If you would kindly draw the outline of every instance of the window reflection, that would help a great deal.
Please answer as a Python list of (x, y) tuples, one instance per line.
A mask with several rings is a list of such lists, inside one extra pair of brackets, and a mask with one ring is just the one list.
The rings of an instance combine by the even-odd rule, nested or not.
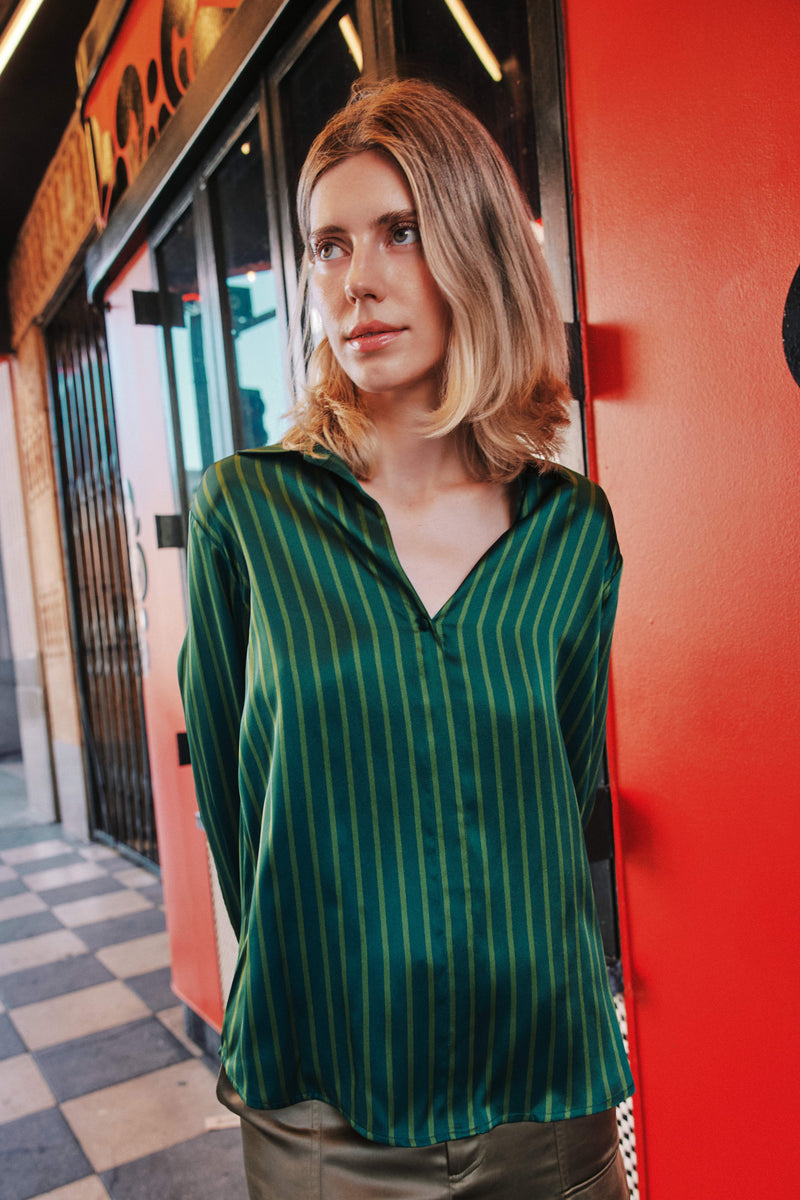
[(339, 5), (294, 62), (280, 81), (280, 101), (283, 120), (284, 148), (289, 196), (294, 197), (301, 167), (312, 141), (332, 114), (347, 102), (352, 84), (360, 75), (362, 59), (355, 2)]
[(446, 87), (480, 118), (501, 146), (519, 178), (535, 216), (541, 216), (528, 49), (527, 7), (524, 0), (508, 0), (503, 5), (489, 0), (403, 0), (399, 6), (398, 45), (401, 70), (404, 75), (420, 75)]
[(232, 359), (236, 395), (232, 398), (238, 407), (238, 439), (244, 447), (261, 445), (279, 439), (282, 429), (281, 418), (287, 406), (281, 335), (277, 313), (276, 278), (272, 266), (263, 169), (263, 157), (257, 123), (255, 119), (238, 138), (214, 177), (214, 185), (220, 249), (220, 269), (227, 296), (229, 351)]
[(172, 230), (159, 249), (158, 260), (160, 283), (167, 313), (168, 333), (171, 342), (174, 388), (183, 464), (186, 479), (187, 499), (191, 499), (205, 470), (218, 456), (215, 452), (210, 399), (204, 354), (201, 301), (197, 267), (193, 213), (190, 209)]

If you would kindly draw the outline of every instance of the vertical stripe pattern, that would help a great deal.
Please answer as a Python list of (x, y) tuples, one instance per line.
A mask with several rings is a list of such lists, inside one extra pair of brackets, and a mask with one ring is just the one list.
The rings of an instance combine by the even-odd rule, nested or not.
[(240, 949), (226, 1010), (221, 1055), (228, 1076), (248, 1106), (270, 1109), (315, 1096), (335, 1106), (367, 1138), (399, 1145), (424, 1145), (487, 1130), (502, 1121), (560, 1119), (604, 1110), (628, 1097), (633, 1087), (608, 986), (581, 827), (589, 817), (603, 746), (610, 646), (621, 561), (606, 500), (595, 483), (562, 469), (542, 477), (532, 468), (522, 476), (517, 517), (434, 617), (429, 617), (398, 563), (382, 511), (337, 457), (306, 457), (274, 447), (234, 455), (207, 471), (191, 513), (189, 548), (190, 619), (179, 667), (198, 802)]

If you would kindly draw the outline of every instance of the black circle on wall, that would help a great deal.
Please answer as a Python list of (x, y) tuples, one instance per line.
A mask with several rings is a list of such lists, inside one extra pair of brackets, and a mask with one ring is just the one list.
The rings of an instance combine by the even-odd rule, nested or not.
[(784, 310), (783, 325), (783, 343), (786, 360), (790, 371), (795, 381), (800, 385), (800, 267), (791, 282)]
[(158, 68), (155, 60), (151, 60), (148, 67), (147, 76), (147, 93), (149, 101), (152, 103), (155, 99), (158, 86)]

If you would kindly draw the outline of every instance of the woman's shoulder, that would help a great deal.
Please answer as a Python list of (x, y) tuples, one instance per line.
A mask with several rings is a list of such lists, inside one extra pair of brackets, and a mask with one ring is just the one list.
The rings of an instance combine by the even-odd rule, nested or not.
[(239, 503), (254, 491), (261, 491), (271, 486), (276, 476), (279, 465), (289, 459), (296, 457), (294, 452), (286, 450), (279, 444), (238, 451), (213, 463), (205, 470), (195, 496), (193, 508), (202, 515), (209, 515), (220, 509), (227, 509)]
[(528, 476), (534, 487), (542, 496), (558, 501), (569, 503), (572, 508), (594, 514), (602, 518), (611, 519), (611, 507), (605, 491), (597, 481), (578, 471), (559, 463), (549, 464), (545, 470), (531, 468)]
[(242, 519), (252, 507), (254, 494), (267, 492), (272, 486), (271, 479), (274, 475), (275, 455), (269, 452), (280, 451), (280, 447), (263, 447), (256, 451), (237, 452), (213, 463), (204, 471), (196, 490), (190, 508), (190, 520), (206, 532), (224, 539), (233, 526), (240, 526)]
[(204, 472), (191, 507), (191, 518), (207, 532), (244, 538), (255, 524), (262, 530), (274, 523), (289, 526), (295, 522), (298, 514), (311, 505), (320, 482), (320, 470), (325, 476), (349, 474), (344, 464), (328, 451), (311, 455), (276, 444), (241, 450), (214, 463)]
[(536, 498), (527, 502), (527, 511), (532, 513), (540, 506), (546, 507), (553, 505), (560, 511), (564, 524), (586, 546), (602, 543), (606, 546), (605, 561), (614, 564), (621, 561), (613, 513), (607, 496), (601, 484), (586, 475), (562, 464), (555, 464), (545, 471), (534, 473), (530, 485)]

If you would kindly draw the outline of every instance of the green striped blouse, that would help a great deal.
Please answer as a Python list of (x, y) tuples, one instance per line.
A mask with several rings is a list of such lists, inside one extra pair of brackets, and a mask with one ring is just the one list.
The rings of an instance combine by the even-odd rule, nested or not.
[(224, 1020), (221, 1057), (235, 1089), (251, 1108), (279, 1108), (312, 1096), (333, 1104), (363, 1136), (382, 1142), (418, 1146), (484, 1131), (503, 1121), (559, 1119), (605, 1110), (631, 1094), (631, 1080), (607, 979), (582, 830), (590, 811), (603, 747), (610, 644), (621, 561), (606, 500), (597, 485), (566, 470), (524, 472), (514, 524), (486, 553), (436, 615), (430, 617), (401, 569), (381, 510), (338, 457), (309, 457), (274, 447), (238, 453), (208, 470), (192, 507), (188, 563), (191, 618), (179, 668), (198, 803), (240, 949)]

